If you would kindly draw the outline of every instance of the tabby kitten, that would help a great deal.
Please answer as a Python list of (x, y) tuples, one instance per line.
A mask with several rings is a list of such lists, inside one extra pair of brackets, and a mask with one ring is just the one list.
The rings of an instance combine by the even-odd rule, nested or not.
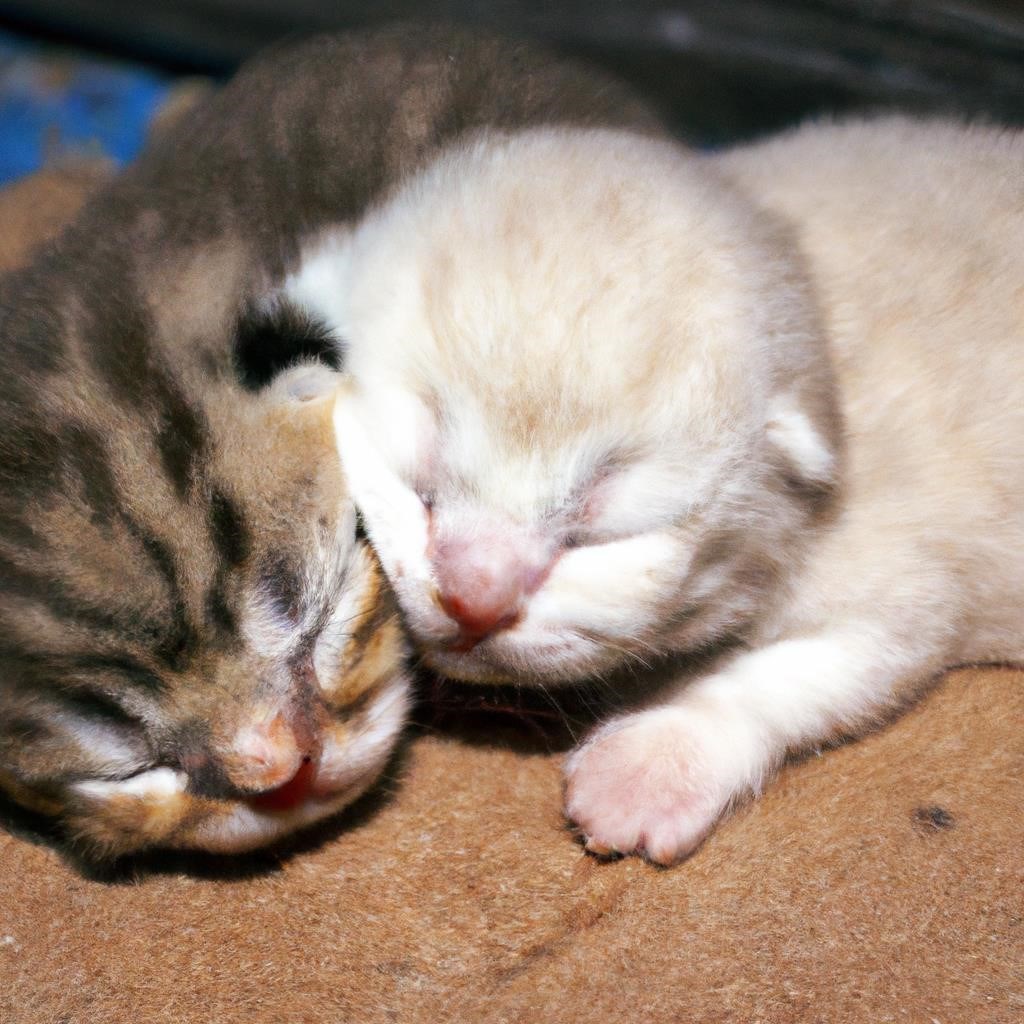
[(388, 758), (404, 720), (408, 688), (397, 612), (372, 551), (356, 534), (355, 513), (334, 455), (331, 400), (339, 351), (315, 323), (260, 299), (268, 283), (293, 268), (302, 239), (323, 225), (347, 221), (445, 142), (479, 126), (567, 122), (655, 125), (645, 107), (605, 78), (517, 44), (459, 32), (404, 28), (367, 35), (324, 36), (259, 57), (92, 202), (69, 230), (0, 288), (0, 788), (17, 802), (58, 818), (90, 856), (115, 856), (154, 845), (236, 851), (266, 843), (336, 811), (370, 785)]
[(449, 150), (350, 230), (340, 230), (311, 248), (284, 293), (346, 340), (350, 379), (334, 419), (343, 467), (423, 656), (439, 671), (460, 679), (553, 682), (609, 673), (671, 655), (719, 650), (708, 668), (670, 659), (658, 699), (599, 728), (566, 762), (566, 810), (596, 852), (640, 853), (665, 864), (691, 852), (733, 800), (759, 788), (788, 752), (812, 748), (878, 723), (940, 669), (960, 661), (1024, 659), (1024, 137), (1020, 132), (895, 119), (814, 125), (762, 144), (707, 158), (625, 132), (550, 130), (484, 135)]

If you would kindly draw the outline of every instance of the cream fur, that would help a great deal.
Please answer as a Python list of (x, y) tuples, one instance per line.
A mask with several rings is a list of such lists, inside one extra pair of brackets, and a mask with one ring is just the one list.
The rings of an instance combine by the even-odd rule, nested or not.
[[(439, 670), (464, 678), (570, 679), (736, 639), (742, 647), (696, 679), (681, 669), (656, 705), (608, 723), (567, 760), (567, 811), (597, 851), (639, 852), (666, 863), (690, 852), (733, 800), (759, 787), (786, 754), (874, 724), (943, 667), (960, 661), (1024, 659), (1024, 136), (1020, 133), (894, 119), (812, 127), (710, 159), (625, 133), (537, 131), (513, 137), (487, 136), (442, 158), (354, 230), (317, 243), (285, 291), (329, 321), (348, 345), (351, 380), (335, 411), (339, 448), (355, 497), (423, 653)], [(465, 650), (451, 649), (459, 631), (438, 600), (439, 554), (460, 544), (480, 578), (543, 567), (540, 584), (523, 592), (516, 622)]]

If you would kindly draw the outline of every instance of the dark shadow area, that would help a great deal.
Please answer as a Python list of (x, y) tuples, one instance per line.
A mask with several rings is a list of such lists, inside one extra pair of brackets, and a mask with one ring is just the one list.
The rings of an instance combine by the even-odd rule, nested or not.
[(12, 801), (5, 793), (0, 792), (0, 828), (19, 839), (35, 845), (46, 846), (59, 849), (63, 841), (60, 829), (54, 820), (43, 815), (23, 808)]
[(412, 716), (413, 733), (445, 736), (471, 746), (500, 747), (521, 754), (565, 753), (582, 740), (593, 727), (616, 714), (643, 706), (647, 702), (664, 696), (670, 686), (684, 687), (686, 681), (708, 671), (711, 664), (729, 651), (726, 647), (686, 657), (669, 657), (653, 662), (631, 664), (602, 679), (576, 683), (549, 684), (531, 683), (500, 685), (462, 682), (446, 679), (424, 669), (419, 672), (418, 697)]
[(500, 747), (522, 754), (545, 754), (565, 752), (598, 721), (614, 711), (615, 701), (606, 688), (593, 685), (551, 688), (509, 685), (486, 685), (455, 682), (425, 673), (420, 684), (420, 696), (414, 709), (412, 727), (414, 734), (431, 734), (455, 739), (464, 744), (485, 747)]
[(226, 74), (257, 50), (288, 35), (376, 26), (394, 20), (439, 20), (533, 38), (602, 65), (657, 98), (684, 136), (712, 145), (763, 133), (819, 113), (892, 107), (923, 113), (949, 113), (1024, 124), (1024, 8), (991, 0), (927, 1), (911, 4), (869, 3), (864, 0), (674, 0), (636, 0), (627, 4), (617, 0), (499, 0), (485, 5), (468, 0), (390, 0), (385, 4), (359, 0), (301, 0), (285, 5), (256, 0), (188, 0), (171, 4), (140, 4), (124, 0), (0, 0), (0, 26), (52, 40), (154, 63), (174, 72)]

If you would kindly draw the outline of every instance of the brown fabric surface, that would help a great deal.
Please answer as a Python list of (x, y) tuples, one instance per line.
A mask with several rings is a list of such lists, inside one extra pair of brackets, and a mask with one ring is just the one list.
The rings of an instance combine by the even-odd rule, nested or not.
[[(83, 879), (46, 846), (0, 832), (0, 1023), (15, 1024), (298, 1022), (555, 1022), (591, 1019), (756, 1024), (875, 1022), (1017, 1024), (1024, 1016), (1024, 672), (1006, 668), (952, 673), (910, 712), (876, 735), (788, 767), (760, 800), (736, 812), (691, 860), (667, 871), (631, 859), (602, 864), (584, 855), (561, 821), (559, 754), (529, 753), (529, 743), (488, 743), (485, 734), (433, 732), (411, 740), (397, 783), (288, 857), (268, 855), (233, 865), (186, 857), (160, 861), (129, 883)], [(4, 264), (67, 216), (83, 193), (49, 178), (24, 183), (0, 198)]]

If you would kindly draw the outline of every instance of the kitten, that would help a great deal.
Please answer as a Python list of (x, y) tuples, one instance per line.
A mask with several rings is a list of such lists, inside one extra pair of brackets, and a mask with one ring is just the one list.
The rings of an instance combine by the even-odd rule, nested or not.
[(670, 659), (659, 698), (602, 726), (567, 759), (566, 810), (596, 852), (640, 853), (666, 864), (691, 852), (734, 800), (760, 788), (787, 753), (816, 747), (879, 722), (943, 667), (962, 661), (1022, 659), (1024, 649), (1024, 134), (893, 119), (810, 126), (762, 144), (704, 157), (622, 131), (487, 133), (444, 154), (360, 222), (311, 246), (284, 293), (344, 338), (351, 381), (339, 399), (335, 419), (342, 463), (372, 539), (426, 662), (453, 678), (540, 683), (606, 675), (669, 655), (718, 650), (709, 668)]
[(518, 44), (455, 31), (407, 28), (311, 40), (258, 58), (206, 106), (188, 116), (91, 204), (68, 231), (0, 288), (0, 788), (22, 805), (56, 817), (90, 856), (115, 856), (155, 845), (233, 852), (266, 843), (338, 810), (373, 782), (395, 746), (409, 698), (403, 639), (394, 604), (374, 555), (356, 532), (355, 513), (334, 454), (331, 412), (339, 352), (316, 323), (259, 298), (295, 262), (303, 237), (323, 224), (344, 222), (449, 140), (484, 124), (603, 123), (655, 127), (647, 107), (606, 78)]

